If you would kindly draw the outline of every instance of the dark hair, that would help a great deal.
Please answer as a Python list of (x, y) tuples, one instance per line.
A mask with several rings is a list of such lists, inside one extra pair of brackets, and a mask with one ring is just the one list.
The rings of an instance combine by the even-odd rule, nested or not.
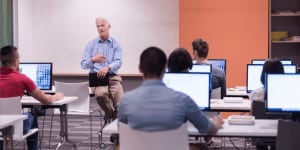
[(8, 45), (10, 46), (5, 46), (1, 48), (0, 54), (0, 58), (1, 60), (2, 66), (8, 66), (14, 63), (14, 62), (17, 57), (16, 52), (17, 52), (17, 48), (14, 46), (12, 46)]
[(265, 75), (268, 74), (280, 74), (284, 73), (284, 68), (280, 60), (275, 58), (271, 58), (269, 59), (264, 63), (261, 75), (261, 81), (264, 86), (265, 84)]
[(167, 59), (167, 58), (164, 52), (160, 48), (154, 47), (149, 47), (143, 51), (140, 57), (140, 62), (139, 67), (141, 71), (144, 75), (145, 77), (150, 76), (160, 77), (164, 72), (166, 67)]
[(201, 39), (195, 39), (192, 43), (192, 44), (194, 55), (197, 51), (197, 56), (203, 58), (207, 58), (209, 50), (208, 45), (209, 44), (205, 41)]
[(182, 72), (187, 69), (192, 69), (193, 63), (192, 64), (192, 59), (190, 55), (186, 49), (184, 48), (176, 48), (170, 55), (168, 59), (168, 71), (171, 72)]

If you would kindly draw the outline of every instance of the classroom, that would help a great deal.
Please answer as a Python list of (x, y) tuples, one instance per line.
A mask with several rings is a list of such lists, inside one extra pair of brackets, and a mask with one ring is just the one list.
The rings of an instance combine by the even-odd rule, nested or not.
[[(45, 92), (56, 92), (52, 88), (61, 82), (72, 83), (89, 82), (89, 69), (82, 69), (82, 61), (85, 50), (89, 41), (99, 36), (95, 24), (95, 18), (105, 18), (109, 25), (109, 35), (115, 39), (122, 49), (122, 66), (114, 74), (121, 78), (121, 83), (124, 93), (136, 89), (144, 82), (144, 78), (139, 69), (140, 54), (148, 47), (154, 46), (162, 49), (167, 57), (177, 48), (185, 48), (194, 60), (194, 52), (192, 45), (193, 40), (200, 38), (205, 40), (209, 46), (208, 60), (225, 60), (226, 66), (225, 72), (226, 76), (226, 97), (214, 98), (211, 93), (207, 109), (217, 112), (225, 119), (235, 115), (252, 115), (250, 111), (253, 104), (249, 97), (250, 93), (256, 89), (265, 86), (265, 90), (272, 89), (268, 80), (276, 80), (276, 85), (289, 86), (290, 91), (285, 90), (291, 98), (297, 99), (296, 86), (300, 60), (300, 38), (300, 2), (296, 0), (285, 1), (281, 0), (236, 0), (222, 1), (212, 0), (208, 1), (204, 0), (130, 0), (124, 1), (84, 0), (3, 0), (0, 4), (0, 46), (13, 45), (17, 47), (20, 58), (20, 69), (25, 70), (27, 65), (33, 64), (46, 65), (51, 65), (49, 83), (50, 89), (41, 89)], [(245, 144), (248, 149), (257, 149), (253, 138), (273, 138), (273, 147), (277, 137), (277, 127), (275, 134), (271, 132), (253, 137), (238, 133), (228, 136), (228, 131), (222, 131), (214, 138), (215, 148), (235, 149), (232, 141), (223, 142), (221, 137), (234, 137), (244, 139), (237, 142), (239, 146), (236, 149), (242, 149)], [(85, 141), (86, 147), (77, 149), (113, 149), (114, 145), (109, 142), (110, 134), (118, 131), (109, 131), (104, 135), (98, 121), (92, 125), (86, 124), (88, 128), (92, 126), (95, 134)], [(267, 60), (271, 58), (280, 59), (286, 73), (290, 69), (287, 76), (279, 77), (265, 75), (267, 85), (261, 84), (260, 80), (263, 64), (253, 64), (253, 61)], [(297, 110), (269, 109), (264, 107), (263, 111), (293, 113), (293, 119), (298, 117)], [(99, 108), (96, 96), (91, 94), (91, 86), (88, 107)], [(55, 110), (54, 117), (57, 124), (64, 124), (61, 120), (59, 111)], [(194, 128), (189, 133), (189, 137), (201, 137)], [(46, 129), (40, 128), (43, 117), (39, 117), (39, 134)], [(243, 103), (225, 103), (224, 101), (234, 101), (237, 99)], [(99, 140), (99, 129), (104, 138), (104, 142)], [(22, 106), (28, 107), (38, 104), (27, 103)], [(113, 120), (108, 128), (118, 125)], [(265, 99), (270, 99), (273, 95), (268, 92)], [(58, 129), (68, 130), (68, 126), (63, 127), (57, 126)], [(56, 105), (62, 109), (67, 103)], [(46, 113), (53, 113), (53, 109), (47, 109)], [(50, 115), (44, 118), (49, 123)], [(57, 141), (53, 141), (52, 149), (54, 148)], [(101, 110), (100, 116), (106, 113)], [(283, 61), (291, 61), (285, 65)], [(62, 118), (68, 118), (67, 113)], [(100, 122), (106, 119), (100, 117)], [(77, 129), (70, 128), (70, 132)], [(73, 122), (72, 117), (68, 122)], [(91, 136), (87, 131), (86, 136)], [(46, 139), (42, 143), (48, 143)], [(44, 145), (42, 149), (48, 149)], [(274, 90), (284, 90), (279, 88)], [(260, 118), (268, 120), (270, 118)], [(294, 127), (299, 129), (299, 125)], [(68, 134), (67, 130), (64, 134)]]

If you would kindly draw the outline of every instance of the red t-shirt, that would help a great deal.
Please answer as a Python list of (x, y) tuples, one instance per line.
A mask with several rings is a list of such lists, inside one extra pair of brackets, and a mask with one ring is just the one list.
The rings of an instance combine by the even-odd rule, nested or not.
[(1, 67), (3, 68), (0, 68), (0, 97), (2, 98), (19, 96), (23, 96), (25, 90), (30, 93), (31, 92), (37, 88), (37, 87), (33, 81), (25, 75), (23, 74), (21, 74), (17, 71), (10, 68), (5, 67)]

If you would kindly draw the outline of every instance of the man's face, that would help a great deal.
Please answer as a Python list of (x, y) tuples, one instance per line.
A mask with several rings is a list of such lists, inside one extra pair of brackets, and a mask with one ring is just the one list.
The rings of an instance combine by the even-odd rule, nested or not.
[(96, 19), (96, 24), (97, 30), (101, 39), (103, 40), (107, 40), (108, 36), (109, 36), (109, 32), (110, 26), (106, 21), (107, 20), (101, 19)]

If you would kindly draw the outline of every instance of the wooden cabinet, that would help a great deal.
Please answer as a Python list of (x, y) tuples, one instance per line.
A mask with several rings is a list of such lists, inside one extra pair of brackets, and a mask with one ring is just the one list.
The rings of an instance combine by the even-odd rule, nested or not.
[[(282, 59), (292, 59), (293, 63), (298, 64), (298, 71), (300, 64), (300, 0), (269, 0), (269, 53), (269, 57), (274, 57)], [(287, 38), (281, 38), (274, 41), (274, 32), (287, 32)], [(273, 32), (273, 37), (272, 35)]]

